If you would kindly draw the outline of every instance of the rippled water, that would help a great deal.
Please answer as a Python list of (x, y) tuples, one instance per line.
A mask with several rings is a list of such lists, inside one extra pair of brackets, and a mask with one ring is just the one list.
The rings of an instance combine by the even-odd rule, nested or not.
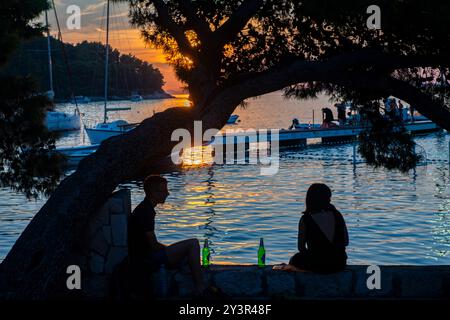
[[(261, 176), (259, 166), (247, 165), (233, 165), (193, 167), (167, 175), (171, 194), (164, 205), (158, 208), (157, 231), (160, 241), (167, 244), (190, 237), (210, 240), (213, 251), (212, 259), (216, 262), (237, 263), (255, 263), (259, 238), (264, 237), (267, 254), (267, 264), (286, 262), (296, 249), (297, 224), (304, 206), (305, 192), (312, 182), (325, 182), (333, 189), (333, 202), (343, 214), (348, 226), (350, 235), (349, 263), (402, 264), (450, 264), (450, 219), (449, 136), (444, 134), (433, 134), (416, 138), (418, 149), (428, 160), (408, 174), (372, 168), (359, 160), (355, 168), (352, 163), (352, 145), (310, 147), (304, 150), (281, 151), (279, 173), (273, 176)], [(286, 101), (277, 93), (249, 101), (247, 108), (235, 111), (243, 122), (234, 127), (247, 128), (274, 128), (287, 127), (293, 117), (300, 117), (302, 122), (312, 121), (312, 109), (316, 110), (315, 117), (317, 123), (320, 109), (328, 103), (326, 97), (306, 102)], [(27, 201), (23, 196), (2, 188), (0, 192), (0, 259), (4, 258), (13, 243), (28, 222), (43, 204), (45, 200)], [(133, 111), (110, 116), (114, 119), (121, 117), (131, 121), (136, 121), (168, 107), (186, 105), (186, 100), (176, 99), (132, 104)], [(101, 119), (101, 104), (91, 104), (81, 107), (88, 120)], [(60, 140), (61, 145), (75, 145), (83, 142), (83, 136), (78, 133), (70, 133)], [(140, 184), (131, 184), (133, 209), (143, 198), (143, 191)]]

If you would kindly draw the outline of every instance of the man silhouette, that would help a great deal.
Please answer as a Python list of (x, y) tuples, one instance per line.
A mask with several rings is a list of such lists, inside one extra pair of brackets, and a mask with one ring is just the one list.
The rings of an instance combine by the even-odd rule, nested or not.
[(191, 270), (195, 287), (198, 294), (202, 294), (205, 288), (203, 281), (200, 263), (200, 247), (197, 239), (190, 239), (181, 241), (167, 246), (159, 242), (155, 234), (155, 217), (156, 213), (154, 208), (159, 204), (163, 204), (169, 194), (166, 178), (155, 175), (151, 175), (146, 178), (144, 182), (145, 199), (137, 206), (130, 216), (128, 226), (129, 243), (128, 244), (130, 261), (135, 270), (144, 270), (144, 273), (157, 270), (162, 265), (170, 269), (179, 268), (182, 262), (186, 260)]

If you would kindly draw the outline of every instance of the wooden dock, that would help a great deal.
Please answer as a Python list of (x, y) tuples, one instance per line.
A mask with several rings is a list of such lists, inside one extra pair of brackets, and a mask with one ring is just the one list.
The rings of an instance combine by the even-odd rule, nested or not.
[[(278, 143), (280, 147), (287, 146), (306, 145), (309, 139), (321, 139), (321, 143), (333, 143), (351, 141), (355, 139), (364, 129), (363, 127), (338, 127), (329, 129), (317, 128), (305, 129), (287, 130), (283, 129), (279, 130), (262, 129), (258, 130), (247, 130), (228, 132), (216, 135), (211, 143), (212, 146), (229, 145), (233, 145), (270, 142), (274, 142)], [(407, 130), (413, 134), (422, 134), (435, 132), (443, 130), (431, 121), (417, 121), (405, 124)]]
[[(363, 127), (351, 127), (347, 126), (328, 129), (319, 128), (288, 130), (283, 129), (279, 130), (262, 129), (258, 130), (235, 130), (216, 135), (211, 142), (205, 144), (214, 147), (214, 154), (220, 158), (230, 157), (230, 152), (235, 159), (236, 154), (243, 153), (244, 158), (248, 158), (251, 144), (258, 144), (257, 149), (270, 149), (280, 147), (293, 147), (306, 146), (309, 140), (320, 139), (323, 144), (332, 144), (350, 142), (355, 140), (356, 138), (364, 129)], [(84, 146), (64, 148), (59, 148), (55, 150), (66, 157), (68, 166), (76, 166), (82, 159), (95, 152), (99, 145)], [(407, 123), (405, 128), (413, 134), (423, 134), (435, 132), (443, 130), (431, 121), (427, 120), (423, 120), (414, 122)]]

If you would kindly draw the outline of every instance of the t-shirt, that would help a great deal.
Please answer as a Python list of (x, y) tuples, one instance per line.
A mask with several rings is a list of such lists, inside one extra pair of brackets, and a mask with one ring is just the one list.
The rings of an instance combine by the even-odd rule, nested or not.
[(132, 261), (140, 261), (150, 255), (151, 249), (145, 234), (149, 231), (154, 231), (155, 223), (155, 217), (156, 213), (153, 206), (149, 200), (146, 197), (135, 209), (130, 215), (128, 223), (128, 242), (129, 256)]

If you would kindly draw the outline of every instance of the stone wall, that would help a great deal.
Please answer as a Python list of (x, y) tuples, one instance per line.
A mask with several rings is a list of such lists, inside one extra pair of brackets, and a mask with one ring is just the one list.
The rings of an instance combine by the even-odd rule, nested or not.
[[(381, 266), (381, 290), (368, 290), (366, 283), (368, 277), (367, 266), (349, 266), (342, 272), (336, 274), (324, 275), (305, 272), (296, 272), (274, 271), (271, 267), (214, 265), (204, 271), (205, 283), (218, 287), (230, 299), (265, 299), (269, 298), (288, 299), (325, 299), (368, 298), (375, 299), (450, 298), (450, 266)], [(127, 220), (131, 209), (130, 190), (123, 189), (113, 194), (101, 209), (91, 219), (86, 232), (84, 254), (82, 292), (87, 299), (105, 299), (111, 296), (112, 273), (120, 262), (127, 256)], [(184, 266), (183, 270), (167, 272), (165, 280), (155, 274), (155, 285), (160, 281), (165, 281), (169, 291), (169, 298), (190, 298), (193, 291), (193, 282), (188, 268)]]
[(83, 272), (82, 292), (89, 298), (105, 298), (110, 290), (111, 276), (115, 268), (128, 254), (127, 243), (127, 234), (128, 216), (131, 211), (130, 189), (123, 189), (114, 193), (104, 205), (90, 220), (86, 233), (84, 254), (86, 261), (85, 269)]
[[(262, 299), (267, 298), (290, 299), (378, 299), (409, 299), (413, 298), (440, 299), (450, 299), (450, 266), (380, 266), (381, 272), (381, 290), (371, 290), (367, 288), (366, 281), (371, 274), (367, 274), (367, 266), (348, 266), (344, 272), (328, 275), (316, 274), (308, 272), (297, 272), (275, 271), (269, 266), (262, 268), (255, 266), (227, 266), (212, 266), (205, 271), (205, 279), (208, 284), (215, 286), (232, 299)], [(182, 272), (171, 272), (167, 277), (171, 298), (188, 298), (192, 293), (193, 288), (191, 278), (187, 271)]]

